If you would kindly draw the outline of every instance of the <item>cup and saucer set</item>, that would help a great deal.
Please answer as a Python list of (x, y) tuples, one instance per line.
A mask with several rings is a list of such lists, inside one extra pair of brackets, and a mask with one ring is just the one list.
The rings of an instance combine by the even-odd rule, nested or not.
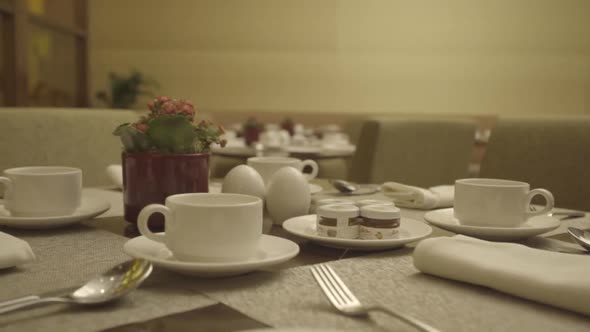
[[(316, 178), (319, 172), (319, 166), (316, 161), (310, 159), (302, 160), (296, 158), (282, 157), (252, 157), (247, 159), (247, 165), (255, 169), (261, 176), (265, 185), (268, 185), (273, 174), (283, 167), (292, 167), (297, 169), (302, 172), (303, 172), (304, 168), (308, 168), (312, 171), (310, 173), (302, 173), (308, 182)], [(308, 183), (311, 195), (323, 191), (322, 187), (316, 184)]]
[[(542, 234), (555, 229), (560, 226), (560, 219), (548, 215), (554, 207), (554, 199), (552, 194), (544, 189), (531, 189), (528, 183), (516, 181), (495, 179), (462, 179), (456, 181), (455, 186), (454, 208), (439, 209), (426, 213), (424, 217), (427, 222), (442, 229), (456, 233), (486, 240), (499, 241), (514, 241)], [(531, 200), (536, 196), (542, 196), (546, 203), (539, 209), (531, 207)]]
[(91, 196), (82, 191), (82, 171), (77, 168), (57, 166), (40, 166), (36, 167), (23, 167), (7, 169), (0, 180), (4, 188), (3, 200), (0, 200), (0, 226), (24, 229), (45, 229), (62, 227), (93, 218), (109, 210), (110, 203), (102, 199)]
[[(299, 253), (299, 246), (292, 241), (278, 237), (262, 234), (263, 224), (263, 201), (258, 197), (240, 194), (218, 193), (191, 193), (172, 195), (166, 198), (165, 205), (153, 204), (144, 207), (138, 216), (137, 225), (142, 236), (129, 240), (123, 247), (124, 252), (133, 257), (147, 260), (157, 267), (188, 275), (202, 277), (221, 277), (237, 275), (265, 268), (288, 261)], [(165, 219), (165, 233), (153, 233), (148, 227), (148, 219), (154, 213), (161, 213)]]
[[(283, 157), (252, 157), (247, 159), (247, 165), (241, 165), (234, 168), (226, 175), (221, 186), (217, 185), (211, 186), (208, 193), (192, 193), (167, 196), (164, 205), (154, 204), (144, 207), (137, 217), (138, 229), (143, 236), (128, 241), (124, 246), (124, 252), (133, 257), (147, 260), (158, 267), (189, 275), (203, 277), (220, 277), (236, 275), (271, 267), (291, 259), (299, 253), (299, 247), (295, 242), (279, 237), (263, 234), (263, 217), (265, 208), (272, 218), (282, 219), (283, 214), (297, 212), (302, 209), (308, 211), (311, 189), (309, 181), (318, 175), (318, 164), (314, 161)], [(152, 213), (161, 213), (164, 217), (165, 233), (153, 233), (148, 227), (148, 221)], [(305, 167), (311, 168), (311, 173), (301, 173)], [(266, 195), (275, 198), (262, 202)], [(287, 200), (285, 190), (289, 193)]]

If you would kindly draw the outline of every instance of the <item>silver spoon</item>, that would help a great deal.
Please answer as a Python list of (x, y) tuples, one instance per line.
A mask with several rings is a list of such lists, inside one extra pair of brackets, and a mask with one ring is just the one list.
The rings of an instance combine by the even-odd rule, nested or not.
[(348, 194), (353, 192), (357, 190), (358, 188), (354, 185), (349, 182), (342, 180), (329, 180), (329, 183), (336, 189), (342, 193), (344, 193)]
[(579, 244), (587, 250), (590, 251), (590, 233), (580, 229), (572, 227), (568, 227), (568, 232), (573, 239)]
[(152, 264), (146, 261), (137, 259), (125, 262), (90, 280), (81, 287), (69, 294), (64, 296), (54, 297), (48, 297), (28, 296), (20, 299), (12, 300), (0, 304), (0, 314), (43, 303), (59, 302), (62, 303), (71, 303), (89, 305), (101, 304), (115, 300), (127, 294), (137, 288), (150, 274), (152, 270)]

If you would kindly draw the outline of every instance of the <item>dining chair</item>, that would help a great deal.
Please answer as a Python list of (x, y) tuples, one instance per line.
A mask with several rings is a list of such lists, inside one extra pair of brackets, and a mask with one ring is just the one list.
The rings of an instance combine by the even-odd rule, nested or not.
[(223, 156), (212, 154), (210, 157), (210, 178), (217, 178), (221, 179), (225, 177), (230, 170), (237, 166), (241, 165), (246, 164), (246, 158), (235, 158)]
[(388, 181), (393, 181), (415, 186), (426, 187), (445, 184), (453, 184), (455, 179), (466, 177), (468, 173), (469, 164), (473, 154), (476, 125), (474, 119), (452, 118), (439, 119), (433, 118), (415, 118), (395, 117), (382, 118), (370, 118), (363, 123), (357, 146), (357, 150), (352, 160), (349, 175), (350, 180), (361, 183), (382, 183)]
[(590, 153), (590, 116), (538, 116), (536, 117), (500, 117), (492, 130), (480, 170), (480, 177), (509, 179), (522, 181), (530, 183), (531, 188), (545, 188), (553, 193), (556, 206), (561, 207), (590, 211), (590, 166), (588, 162)]

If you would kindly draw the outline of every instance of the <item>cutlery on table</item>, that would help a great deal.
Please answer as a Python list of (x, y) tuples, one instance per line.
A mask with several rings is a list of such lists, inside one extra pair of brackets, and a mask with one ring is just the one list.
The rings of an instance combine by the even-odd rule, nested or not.
[(342, 180), (329, 180), (329, 183), (336, 189), (340, 192), (343, 193), (348, 194), (353, 192), (357, 190), (357, 186), (356, 186), (349, 182)]
[(531, 237), (521, 242), (522, 244), (535, 249), (545, 250), (547, 251), (564, 253), (569, 254), (586, 255), (590, 255), (590, 252), (585, 250), (575, 243), (567, 242), (555, 239), (548, 238), (540, 236), (534, 236), (536, 237)]
[(346, 315), (355, 316), (367, 316), (370, 311), (380, 311), (389, 314), (422, 331), (427, 332), (439, 332), (441, 331), (429, 325), (414, 318), (378, 305), (366, 306), (362, 304), (343, 282), (333, 269), (329, 266), (324, 264), (320, 264), (311, 267), (311, 271), (315, 279), (330, 302), (337, 310)]
[(7, 301), (0, 303), (0, 314), (43, 303), (53, 303), (51, 302), (82, 304), (83, 305), (93, 305), (100, 304), (116, 300), (127, 294), (137, 288), (150, 274), (152, 270), (152, 264), (144, 260), (137, 259), (122, 263), (112, 268), (106, 272), (90, 280), (85, 284), (71, 293), (64, 296), (51, 297), (28, 296), (21, 298)]
[(573, 239), (584, 248), (589, 251), (590, 251), (590, 233), (580, 229), (572, 227), (568, 227), (568, 232)]

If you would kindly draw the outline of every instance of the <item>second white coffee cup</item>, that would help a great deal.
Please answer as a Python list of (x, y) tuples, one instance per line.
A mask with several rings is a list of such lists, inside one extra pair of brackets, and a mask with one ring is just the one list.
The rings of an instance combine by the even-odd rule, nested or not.
[[(247, 195), (229, 194), (190, 193), (174, 195), (167, 197), (165, 205), (151, 204), (142, 209), (138, 217), (138, 227), (142, 235), (154, 241), (164, 243), (176, 258), (182, 261), (201, 261), (208, 262), (239, 261), (252, 256), (256, 253), (262, 233), (263, 217), (263, 204), (260, 198)], [(165, 234), (157, 234), (150, 231), (147, 224), (150, 215), (157, 212), (162, 213), (165, 219)]]
[(4, 186), (4, 206), (13, 216), (24, 217), (40, 217), (63, 216), (72, 214), (81, 205), (82, 181), (82, 171), (77, 168), (58, 166), (32, 166), (7, 169), (3, 172), (5, 176), (0, 177), (0, 181)]
[[(461, 224), (477, 226), (498, 227), (517, 227), (525, 222), (528, 218), (549, 213), (554, 206), (554, 199), (552, 194), (544, 189), (531, 189), (528, 183), (517, 181), (494, 179), (474, 178), (472, 179), (460, 179), (455, 182), (454, 214)], [(531, 211), (530, 206), (531, 201), (537, 195), (544, 196), (547, 205), (537, 211)]]
[(312, 169), (310, 174), (305, 173), (304, 176), (308, 181), (313, 179), (318, 175), (319, 167), (315, 161), (311, 160), (300, 160), (295, 158), (281, 157), (252, 157), (247, 159), (247, 164), (255, 169), (261, 176), (265, 184), (268, 185), (270, 178), (275, 172), (284, 167), (292, 167), (302, 171), (307, 165)]

